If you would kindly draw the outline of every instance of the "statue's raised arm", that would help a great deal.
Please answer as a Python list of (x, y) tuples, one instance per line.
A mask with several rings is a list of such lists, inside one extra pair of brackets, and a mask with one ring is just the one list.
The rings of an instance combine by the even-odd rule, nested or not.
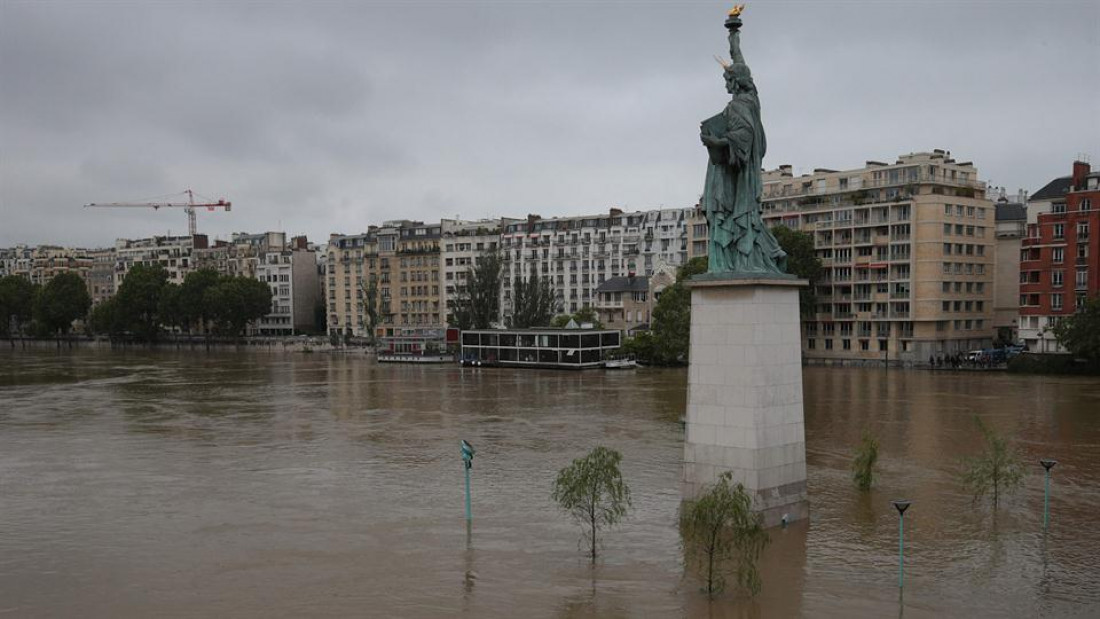
[(730, 10), (725, 24), (729, 32), (730, 56), (732, 63), (737, 63), (746, 64), (740, 48), (740, 35), (739, 31), (742, 24), (740, 17), (745, 5), (741, 4), (735, 6)]

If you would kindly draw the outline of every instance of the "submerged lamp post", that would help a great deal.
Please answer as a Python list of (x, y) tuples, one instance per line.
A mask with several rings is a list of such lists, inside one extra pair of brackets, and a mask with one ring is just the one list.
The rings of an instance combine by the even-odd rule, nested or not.
[(895, 500), (890, 502), (897, 510), (899, 514), (899, 589), (903, 588), (904, 578), (904, 514), (911, 504), (911, 500)]
[(1044, 511), (1044, 529), (1048, 528), (1049, 520), (1049, 500), (1050, 490), (1051, 470), (1057, 463), (1057, 461), (1052, 459), (1042, 459), (1038, 462), (1044, 467), (1046, 473), (1045, 478)]
[(465, 472), (465, 495), (466, 521), (472, 521), (470, 490), (470, 470), (472, 467), (472, 461), (476, 450), (465, 440), (461, 440), (461, 453), (464, 464)]

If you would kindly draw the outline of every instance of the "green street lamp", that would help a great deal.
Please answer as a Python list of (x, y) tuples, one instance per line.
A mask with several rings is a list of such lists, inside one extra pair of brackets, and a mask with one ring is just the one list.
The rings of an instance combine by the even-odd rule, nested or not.
[(1048, 527), (1049, 521), (1049, 502), (1050, 490), (1051, 470), (1057, 463), (1057, 461), (1052, 459), (1042, 459), (1038, 462), (1045, 468), (1045, 483), (1044, 506), (1044, 518), (1043, 522), (1044, 526), (1044, 530)]
[(470, 490), (470, 470), (472, 467), (472, 461), (476, 452), (472, 445), (465, 440), (461, 440), (461, 453), (464, 464), (465, 472), (465, 495), (466, 519), (468, 522), (472, 520)]
[(895, 500), (890, 502), (897, 510), (899, 514), (899, 589), (903, 588), (904, 584), (904, 514), (911, 504), (911, 500)]

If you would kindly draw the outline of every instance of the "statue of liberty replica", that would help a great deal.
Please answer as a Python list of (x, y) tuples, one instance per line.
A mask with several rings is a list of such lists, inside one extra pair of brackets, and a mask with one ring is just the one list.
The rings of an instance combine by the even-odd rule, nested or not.
[(766, 149), (766, 142), (757, 90), (740, 48), (741, 13), (744, 5), (738, 5), (731, 10), (725, 24), (729, 32), (731, 62), (719, 61), (723, 65), (726, 88), (732, 99), (722, 112), (704, 121), (701, 127), (701, 139), (710, 154), (702, 201), (709, 227), (709, 274), (776, 276), (785, 274), (786, 255), (761, 218), (761, 168)]
[(731, 63), (723, 62), (725, 82), (731, 99), (722, 112), (702, 123), (701, 138), (709, 153), (703, 202), (709, 226), (709, 270), (687, 281), (691, 294), (689, 366), (685, 424), (682, 499), (693, 502), (727, 472), (751, 494), (753, 510), (761, 514), (766, 528), (808, 517), (799, 302), (799, 290), (809, 283), (785, 272), (787, 258), (761, 216), (761, 166), (766, 146), (757, 89), (740, 49), (741, 5), (729, 12), (725, 25), (729, 32)]

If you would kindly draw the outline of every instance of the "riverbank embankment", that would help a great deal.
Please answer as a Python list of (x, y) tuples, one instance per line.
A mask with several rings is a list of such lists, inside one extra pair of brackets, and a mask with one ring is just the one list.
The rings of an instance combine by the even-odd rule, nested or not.
[(100, 350), (104, 349), (121, 350), (223, 350), (278, 353), (333, 353), (374, 354), (374, 348), (369, 346), (338, 343), (334, 343), (327, 337), (300, 336), (294, 337), (268, 337), (214, 338), (179, 336), (169, 336), (154, 342), (142, 342), (117, 339), (71, 336), (55, 338), (0, 338), (0, 347), (15, 350), (86, 349)]

